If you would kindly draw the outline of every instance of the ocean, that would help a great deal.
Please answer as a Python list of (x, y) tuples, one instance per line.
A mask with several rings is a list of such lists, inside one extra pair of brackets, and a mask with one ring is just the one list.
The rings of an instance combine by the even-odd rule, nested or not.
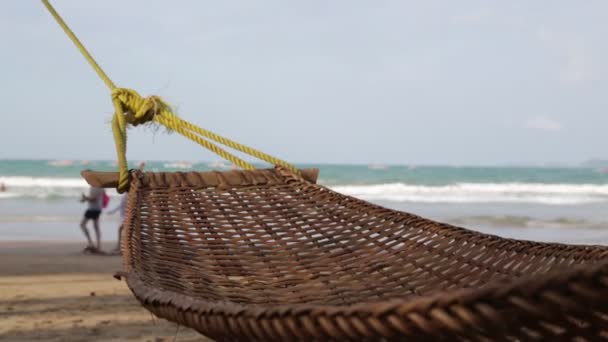
[[(587, 167), (482, 167), (452, 166), (299, 164), (303, 168), (316, 167), (320, 169), (319, 183), (329, 187), (336, 191), (394, 209), (405, 211), (470, 229), (507, 237), (530, 240), (584, 244), (608, 244), (608, 169)], [(78, 224), (85, 206), (78, 202), (80, 194), (87, 191), (87, 183), (78, 175), (82, 169), (109, 171), (117, 169), (113, 161), (38, 160), (0, 160), (0, 187), (4, 185), (5, 191), (0, 192), (0, 240), (75, 240), (82, 239)], [(225, 163), (146, 161), (146, 169), (154, 171), (222, 170), (229, 169)], [(102, 239), (116, 240), (117, 216), (102, 215)], [(111, 190), (110, 209), (119, 203), (118, 194)]]

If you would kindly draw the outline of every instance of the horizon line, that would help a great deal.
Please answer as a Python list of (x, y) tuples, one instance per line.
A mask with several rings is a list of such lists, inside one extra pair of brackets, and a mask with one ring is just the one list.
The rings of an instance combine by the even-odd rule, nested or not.
[[(292, 161), (291, 164), (300, 165), (329, 165), (352, 166), (384, 166), (388, 167), (405, 166), (428, 167), (595, 167), (587, 164), (594, 164), (592, 163), (608, 164), (608, 159), (596, 158), (591, 158), (586, 160), (577, 162), (539, 162), (535, 163), (523, 162), (483, 163), (420, 163), (410, 162), (406, 163), (398, 162), (330, 162)], [(0, 158), (0, 161), (55, 161), (94, 162), (115, 162), (115, 159), (92, 159), (70, 158), (21, 158)], [(213, 160), (198, 160), (176, 159), (134, 159), (130, 163), (149, 162), (185, 162), (195, 164), (205, 164), (222, 162), (230, 165), (230, 163), (221, 159)], [(251, 164), (258, 165), (268, 164), (268, 163), (250, 160)]]

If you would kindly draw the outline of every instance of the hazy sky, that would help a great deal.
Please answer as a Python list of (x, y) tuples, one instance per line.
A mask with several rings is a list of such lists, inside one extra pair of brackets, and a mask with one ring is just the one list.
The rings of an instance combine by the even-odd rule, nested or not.
[[(608, 158), (608, 30), (606, 1), (289, 1), (175, 1), (109, 1), (56, 0), (52, 2), (117, 85), (135, 89), (144, 95), (159, 94), (177, 108), (178, 115), (204, 127), (293, 162), (454, 164), (573, 163), (592, 158)], [(3, 1), (0, 16), (0, 57), (2, 112), (0, 116), (0, 158), (114, 159), (114, 150), (109, 122), (113, 113), (108, 90), (38, 1)], [(130, 135), (128, 159), (218, 160), (214, 156), (179, 135), (133, 129)]]

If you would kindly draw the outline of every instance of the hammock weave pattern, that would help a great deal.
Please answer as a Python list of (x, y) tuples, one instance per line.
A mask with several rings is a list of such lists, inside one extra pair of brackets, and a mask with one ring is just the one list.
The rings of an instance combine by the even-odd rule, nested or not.
[(154, 314), (192, 328), (217, 341), (245, 340), (276, 341), (305, 340), (439, 340), (488, 341), (551, 340), (586, 341), (608, 338), (608, 248), (599, 246), (574, 246), (513, 240), (483, 234), (388, 209), (337, 193), (315, 183), (316, 175), (296, 174), (281, 168), (264, 170), (216, 172), (159, 173), (132, 171), (122, 245), (125, 278), (138, 301)]

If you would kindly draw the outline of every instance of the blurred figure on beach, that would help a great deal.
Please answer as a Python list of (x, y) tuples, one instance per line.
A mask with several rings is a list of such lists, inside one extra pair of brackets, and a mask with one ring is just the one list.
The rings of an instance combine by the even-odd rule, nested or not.
[(0, 192), (6, 192), (6, 187), (4, 183), (0, 183)]
[[(87, 202), (87, 208), (80, 224), (80, 227), (87, 239), (88, 244), (84, 251), (93, 253), (101, 251), (100, 241), (101, 237), (100, 230), (99, 219), (103, 206), (105, 192), (103, 188), (91, 187), (88, 195), (82, 194), (80, 202)], [(93, 227), (95, 232), (96, 242), (94, 245), (87, 227), (87, 223), (92, 220), (93, 222)]]
[(117, 212), (119, 213), (119, 219), (118, 238), (117, 245), (113, 251), (115, 253), (120, 253), (120, 246), (121, 238), (123, 227), (123, 222), (125, 218), (126, 210), (128, 199), (128, 193), (123, 194), (122, 196), (118, 206), (112, 209), (107, 212), (109, 214), (113, 214)]
[[(127, 205), (128, 201), (128, 193), (122, 194), (122, 196), (118, 206), (112, 209), (107, 212), (109, 214), (113, 214), (117, 212), (119, 213), (118, 239), (116, 248), (112, 251), (115, 253), (120, 253), (120, 246), (122, 234), (123, 226), (123, 222), (125, 218)], [(138, 166), (138, 170), (143, 171), (145, 166), (145, 162), (141, 161)]]

